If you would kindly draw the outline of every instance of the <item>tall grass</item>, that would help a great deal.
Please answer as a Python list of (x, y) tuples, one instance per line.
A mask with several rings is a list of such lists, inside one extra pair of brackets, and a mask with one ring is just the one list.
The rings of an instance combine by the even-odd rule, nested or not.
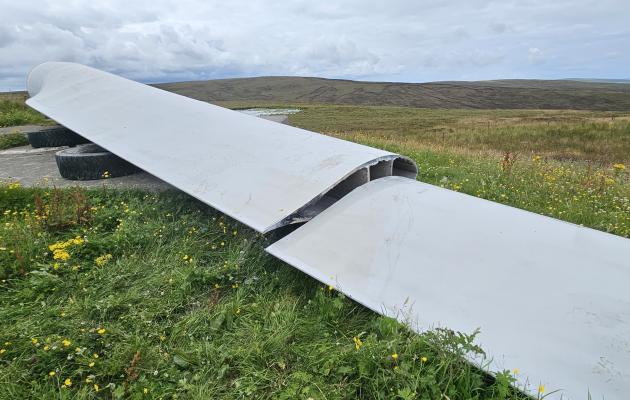
[(463, 148), (469, 151), (491, 151), (501, 154), (507, 151), (514, 152), (526, 157), (536, 154), (559, 160), (580, 160), (608, 164), (630, 161), (630, 113), (614, 112), (510, 110), (439, 110), (396, 107), (314, 106), (302, 107), (304, 111), (290, 116), (290, 123), (307, 129), (337, 135), (347, 135), (359, 132), (374, 139), (391, 140), (407, 144), (441, 146), (447, 149)]
[(30, 124), (39, 124), (52, 123), (46, 117), (30, 108), (20, 101), (10, 100), (0, 100), (0, 127), (6, 127)]
[(0, 150), (2, 150), (14, 147), (27, 145), (28, 141), (23, 133), (15, 132), (17, 133), (0, 134)]

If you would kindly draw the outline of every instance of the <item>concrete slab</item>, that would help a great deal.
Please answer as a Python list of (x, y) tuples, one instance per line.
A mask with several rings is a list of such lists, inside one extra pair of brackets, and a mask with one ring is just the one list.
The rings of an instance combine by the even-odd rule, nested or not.
[(54, 127), (58, 127), (58, 125), (23, 125), (19, 126), (6, 127), (0, 128), (0, 135), (3, 134), (21, 133), (26, 134), (30, 132), (33, 132)]
[(52, 148), (34, 149), (29, 146), (24, 146), (0, 151), (0, 181), (18, 181), (25, 187), (80, 187), (91, 188), (104, 187), (122, 189), (136, 188), (144, 190), (157, 191), (171, 189), (176, 190), (174, 187), (150, 174), (143, 172), (123, 177), (89, 181), (73, 181), (65, 179), (59, 174), (55, 160), (55, 153), (63, 148)]

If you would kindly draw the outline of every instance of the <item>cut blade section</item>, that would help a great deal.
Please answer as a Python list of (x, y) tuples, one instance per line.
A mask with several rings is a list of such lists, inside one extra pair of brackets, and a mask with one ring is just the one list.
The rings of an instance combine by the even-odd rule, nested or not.
[[(56, 62), (40, 64), (31, 71), (28, 80), (29, 99), (28, 105), (115, 154), (260, 232), (265, 232), (296, 220), (302, 221), (305, 216), (295, 219), (290, 217), (314, 203), (342, 182), (347, 189), (348, 179), (358, 171), (384, 161), (392, 161), (392, 174), (415, 178), (417, 168), (411, 160), (392, 153), (261, 119), (161, 90), (79, 64)], [(355, 179), (348, 184), (362, 183)]]
[[(630, 391), (630, 240), (411, 180), (394, 177), (385, 177), (359, 187), (296, 230), (267, 248), (268, 252), (381, 314), (397, 318), (417, 331), (441, 326), (470, 334), (479, 327), (478, 342), (491, 358), (490, 371), (520, 369), (519, 382), (535, 391), (540, 383), (546, 386), (546, 393), (560, 389), (547, 398), (585, 399), (590, 391), (592, 398), (625, 399)], [(478, 363), (489, 360), (470, 360)]]

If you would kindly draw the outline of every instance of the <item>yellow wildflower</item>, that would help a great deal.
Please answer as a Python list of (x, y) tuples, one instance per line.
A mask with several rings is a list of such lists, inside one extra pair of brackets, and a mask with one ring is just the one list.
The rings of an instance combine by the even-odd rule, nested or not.
[(95, 363), (96, 362), (91, 362), (87, 365), (91, 368), (92, 367), (94, 367)]
[(545, 386), (541, 384), (540, 386), (539, 384), (538, 391), (538, 392), (542, 394), (542, 392), (543, 394), (545, 390)]
[(38, 343), (38, 339), (36, 338), (32, 338), (31, 340), (32, 344), (33, 344), (37, 345)]
[(16, 189), (21, 187), (21, 183), (19, 182), (20, 181), (10, 182), (7, 188), (10, 190)]
[(420, 359), (422, 363), (426, 363), (428, 360), (428, 358), (424, 356), (422, 357), (420, 358), (422, 359)]
[(512, 372), (514, 376), (515, 375), (517, 375), (521, 372), (520, 371), (518, 368), (514, 368)]
[(625, 170), (626, 168), (626, 166), (622, 163), (616, 163), (613, 165), (613, 169), (620, 172)]
[(43, 348), (44, 351), (48, 351), (50, 347), (47, 345), (46, 344)]
[(66, 261), (70, 259), (70, 254), (64, 249), (57, 249), (53, 251), (53, 259), (57, 260)]
[(149, 389), (145, 387), (144, 389), (143, 387), (143, 392), (144, 394), (148, 394), (149, 393)]
[(106, 264), (112, 259), (112, 255), (108, 253), (107, 253), (96, 258), (95, 261), (96, 265), (100, 267), (104, 266)]
[(98, 384), (94, 384), (93, 386), (95, 391), (98, 392), (99, 390), (99, 386)]
[(56, 375), (56, 372), (55, 371), (51, 371), (47, 374), (51, 377), (52, 377)]
[(3, 348), (1, 349), (0, 350), (0, 354), (4, 354), (6, 351), (7, 350)]
[(66, 378), (64, 381), (64, 386), (68, 387), (72, 386), (72, 382), (70, 378)]
[(103, 335), (106, 333), (106, 329), (104, 328), (99, 328), (97, 331), (98, 334)]
[(98, 359), (99, 357), (100, 356), (96, 353), (94, 353), (93, 356), (93, 358)]
[(328, 291), (333, 291), (334, 289), (335, 288), (331, 285), (328, 285)]
[(398, 355), (397, 353), (393, 353), (391, 356), (394, 361), (397, 361), (399, 356)]
[(81, 350), (78, 346), (76, 349), (75, 347), (75, 352), (78, 353), (82, 352), (81, 351)]
[(363, 343), (360, 338), (355, 336), (354, 338), (353, 336), (353, 342), (354, 340), (356, 350), (359, 350), (363, 345)]
[(64, 339), (62, 342), (63, 346), (66, 347), (70, 346), (71, 343), (73, 343), (69, 340), (68, 339)]

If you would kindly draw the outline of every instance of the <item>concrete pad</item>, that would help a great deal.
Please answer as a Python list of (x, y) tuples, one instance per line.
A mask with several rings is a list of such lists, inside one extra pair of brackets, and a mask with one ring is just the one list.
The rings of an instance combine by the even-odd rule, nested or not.
[(57, 127), (60, 125), (23, 125), (19, 126), (6, 127), (0, 128), (0, 135), (3, 134), (21, 133), (25, 134), (51, 128)]
[(104, 187), (122, 189), (136, 188), (144, 190), (157, 191), (171, 189), (177, 190), (170, 185), (150, 174), (144, 172), (122, 177), (88, 181), (73, 181), (65, 179), (59, 174), (55, 159), (55, 153), (65, 147), (34, 149), (29, 146), (24, 146), (0, 151), (0, 181), (18, 181), (25, 187), (78, 187), (93, 188)]

